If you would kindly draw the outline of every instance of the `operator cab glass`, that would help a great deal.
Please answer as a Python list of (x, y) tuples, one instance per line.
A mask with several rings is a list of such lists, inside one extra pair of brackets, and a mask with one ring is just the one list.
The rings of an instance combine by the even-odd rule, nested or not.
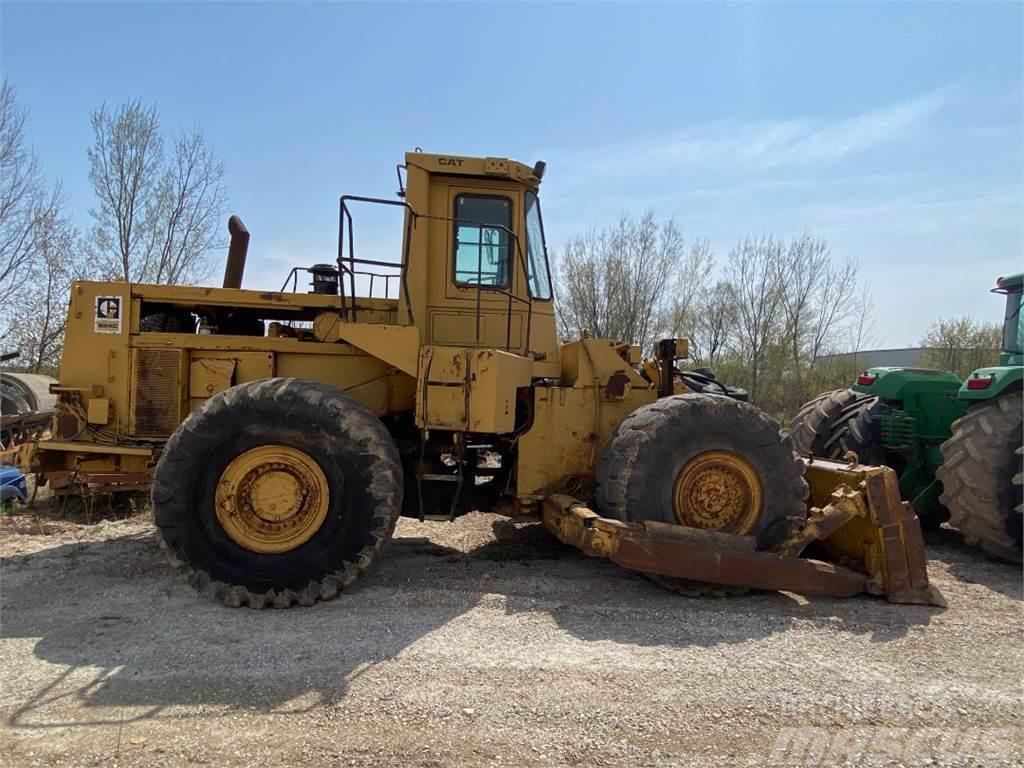
[(457, 285), (505, 288), (509, 287), (509, 267), (511, 259), (512, 200), (503, 196), (460, 194), (455, 198), (455, 215), (454, 278)]
[(536, 194), (532, 192), (527, 192), (525, 197), (526, 219), (528, 284), (531, 297), (540, 300), (550, 300), (552, 296), (548, 259), (539, 200)]
[(1019, 289), (1007, 291), (1005, 319), (1003, 329), (1003, 336), (1002, 351), (1014, 355), (1024, 354), (1022, 347), (1022, 341), (1024, 341), (1024, 316), (1021, 312), (1021, 304), (1024, 293)]

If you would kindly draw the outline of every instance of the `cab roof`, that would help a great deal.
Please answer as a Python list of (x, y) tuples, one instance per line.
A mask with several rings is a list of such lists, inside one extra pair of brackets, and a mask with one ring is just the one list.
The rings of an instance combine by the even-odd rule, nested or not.
[(997, 278), (996, 291), (1019, 291), (1024, 285), (1024, 273), (1017, 273)]
[(497, 178), (504, 178), (523, 183), (536, 189), (539, 185), (543, 174), (544, 165), (541, 161), (532, 168), (515, 160), (496, 157), (470, 157), (466, 156), (433, 154), (420, 152), (408, 152), (405, 156), (406, 165), (417, 167), (434, 174), (458, 175)]

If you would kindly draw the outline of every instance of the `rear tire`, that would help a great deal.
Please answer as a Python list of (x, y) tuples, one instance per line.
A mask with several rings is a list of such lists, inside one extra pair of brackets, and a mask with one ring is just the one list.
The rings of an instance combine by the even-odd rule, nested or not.
[(889, 453), (882, 444), (881, 417), (884, 406), (879, 397), (861, 395), (859, 399), (851, 402), (833, 424), (833, 434), (831, 448), (834, 458), (842, 458), (851, 452), (856, 454), (859, 462), (863, 464), (893, 466)]
[[(792, 422), (789, 438), (796, 451), (832, 460), (842, 460), (850, 452), (856, 453), (859, 463), (891, 467), (900, 475), (905, 467), (905, 460), (898, 452), (887, 450), (882, 443), (881, 416), (885, 406), (879, 397), (847, 389), (828, 392), (804, 405)], [(922, 529), (937, 530), (949, 517), (949, 511), (937, 500), (929, 509), (916, 509)]]
[(952, 525), (960, 530), (966, 543), (979, 548), (990, 556), (1017, 564), (1022, 563), (1022, 484), (1024, 477), (1022, 442), (1024, 438), (1024, 396), (1020, 393), (1008, 393), (970, 407), (967, 414), (953, 424), (953, 436), (941, 446), (944, 462), (936, 472), (943, 485), (942, 503), (950, 510)]
[(842, 415), (847, 408), (864, 396), (847, 388), (824, 393), (804, 404), (792, 421), (788, 438), (795, 452), (827, 458), (835, 458), (838, 454), (838, 445), (833, 449), (834, 441), (831, 440), (835, 431), (833, 425)]
[[(301, 379), (277, 378), (244, 383), (213, 396), (171, 436), (156, 467), (152, 492), (154, 516), (167, 552), (192, 586), (230, 605), (287, 607), (331, 598), (371, 566), (393, 531), (402, 506), (403, 486), (401, 462), (393, 440), (380, 420), (360, 403), (333, 387)], [(251, 496), (228, 497), (231, 507), (225, 506), (225, 488), (245, 488)], [(279, 502), (281, 489), (296, 488), (287, 501)], [(295, 458), (290, 466), (276, 458), (277, 454)], [(282, 509), (280, 516), (269, 516), (261, 503), (271, 510)], [(284, 510), (294, 510), (295, 523), (284, 517)], [(269, 450), (271, 459), (260, 459)]]

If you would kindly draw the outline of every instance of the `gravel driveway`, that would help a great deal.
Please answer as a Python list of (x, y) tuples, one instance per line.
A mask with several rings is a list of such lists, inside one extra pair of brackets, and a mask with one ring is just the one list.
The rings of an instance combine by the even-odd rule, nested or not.
[(949, 601), (949, 609), (892, 605), (874, 598), (808, 600), (781, 593), (699, 600), (677, 596), (603, 561), (586, 558), (552, 540), (540, 526), (475, 513), (452, 524), (400, 521), (397, 536), (374, 572), (338, 600), (311, 608), (276, 611), (231, 610), (196, 597), (166, 567), (149, 523), (138, 519), (87, 526), (9, 518), (3, 522), (0, 664), (0, 765), (230, 766), (341, 765), (779, 765), (892, 764), (1017, 765), (1024, 759), (1022, 667), (1021, 571), (965, 550), (950, 530), (929, 539), (930, 573)]

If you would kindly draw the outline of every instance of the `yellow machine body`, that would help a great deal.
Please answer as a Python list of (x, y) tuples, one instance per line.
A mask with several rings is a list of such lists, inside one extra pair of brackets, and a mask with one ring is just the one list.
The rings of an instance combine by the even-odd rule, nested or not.
[[(617, 545), (648, 533), (611, 520), (593, 526), (595, 515), (564, 494), (591, 487), (601, 450), (627, 416), (665, 393), (658, 365), (642, 365), (638, 346), (585, 337), (561, 345), (557, 342), (553, 294), (537, 194), (543, 169), (502, 159), (407, 153), (402, 201), (342, 197), (338, 266), (331, 293), (149, 285), (123, 282), (76, 282), (72, 289), (51, 437), (23, 448), (21, 463), (63, 491), (113, 491), (143, 488), (167, 438), (211, 397), (238, 384), (275, 377), (307, 379), (336, 387), (359, 401), (388, 424), (403, 456), (439, 440), (441, 458), (465, 449), (467, 440), (483, 436), (503, 445), (514, 464), (504, 468), (492, 497), (511, 501), (516, 511), (541, 513), (553, 532), (591, 553), (612, 556)], [(380, 263), (355, 257), (349, 209), (359, 203), (384, 203), (404, 208), (404, 237), (401, 257), (377, 274), (384, 296), (366, 286), (367, 270)], [(887, 545), (874, 538), (882, 519), (865, 512), (823, 537), (839, 556), (860, 558), (868, 575), (863, 588), (883, 592), (895, 577), (881, 565)], [(864, 496), (866, 485), (834, 466), (807, 470), (813, 506), (823, 508), (839, 486)], [(237, 536), (254, 543), (254, 551), (275, 551), (257, 522), (242, 521)], [(443, 479), (444, 462), (425, 467), (421, 457), (414, 472), (418, 483)], [(657, 572), (658, 565), (627, 558), (627, 566)], [(322, 510), (313, 504), (302, 519), (315, 521)], [(675, 356), (686, 356), (685, 339), (673, 345)], [(878, 497), (871, 510), (893, 504)], [(310, 473), (296, 458), (297, 476)], [(244, 482), (244, 466), (231, 483)]]

